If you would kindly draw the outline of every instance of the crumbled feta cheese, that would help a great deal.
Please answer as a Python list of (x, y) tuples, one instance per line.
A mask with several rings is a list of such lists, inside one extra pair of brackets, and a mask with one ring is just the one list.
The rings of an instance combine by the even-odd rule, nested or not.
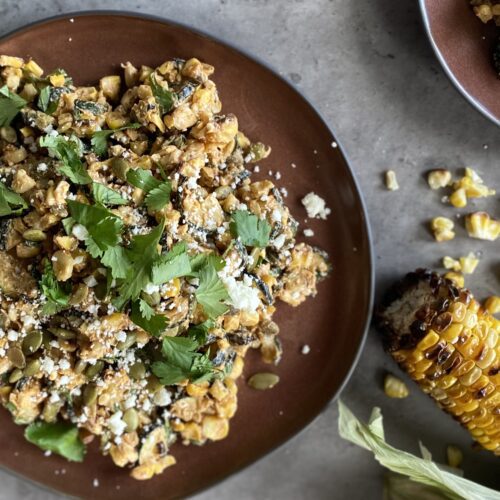
[(171, 403), (171, 397), (167, 389), (163, 388), (161, 389), (155, 393), (154, 398), (154, 403), (158, 406), (162, 407), (167, 406)]
[(281, 220), (281, 212), (279, 209), (275, 208), (272, 212), (272, 220), (276, 222), (280, 222)]
[(311, 229), (307, 228), (303, 230), (303, 232), (304, 236), (309, 237), (313, 237), (314, 235), (314, 231)]
[(58, 393), (56, 392), (52, 392), (50, 397), (49, 400), (50, 403), (55, 403), (60, 401), (60, 397)]
[(93, 481), (93, 486), (97, 488), (98, 486), (99, 488), (99, 481), (96, 477)]
[(60, 377), (59, 381), (60, 385), (64, 386), (68, 384), (70, 380), (71, 379), (67, 376), (65, 375), (61, 377)]
[(42, 370), (48, 374), (50, 375), (54, 370), (54, 361), (50, 358), (46, 357), (44, 358), (43, 359), (41, 365)]
[(159, 291), (160, 288), (159, 285), (155, 285), (152, 283), (148, 283), (143, 289), (146, 294), (152, 294)]
[(253, 172), (258, 173), (260, 172), (260, 168), (257, 164), (253, 169)]
[(91, 288), (96, 286), (97, 285), (97, 281), (95, 277), (92, 275), (86, 276), (83, 280), (87, 286)]
[(255, 312), (261, 303), (259, 297), (259, 291), (255, 288), (240, 282), (238, 282), (232, 277), (221, 277), (226, 287), (232, 303), (235, 308), (241, 310), (248, 312)]
[(285, 242), (285, 235), (283, 234), (281, 234), (279, 235), (271, 241), (271, 244), (278, 250), (282, 248)]
[(306, 344), (302, 346), (301, 352), (302, 354), (307, 355), (310, 351), (310, 346)]
[(10, 329), (7, 333), (7, 337), (9, 341), (14, 341), (18, 340), (19, 336), (19, 334), (17, 331)]
[(64, 359), (62, 359), (59, 363), (59, 365), (60, 369), (65, 370), (69, 369), (71, 366), (68, 360)]
[(122, 435), (127, 425), (122, 419), (123, 414), (122, 411), (117, 411), (108, 419), (107, 424), (108, 422), (108, 427), (112, 433), (118, 436)]
[(125, 341), (127, 337), (126, 332), (122, 331), (119, 331), (116, 335), (115, 337), (117, 341), (122, 342), (124, 342)]
[(326, 205), (325, 200), (320, 197), (313, 192), (309, 192), (302, 200), (302, 204), (306, 209), (308, 217), (326, 219), (331, 212), (331, 211)]
[(334, 140), (331, 144), (332, 149), (333, 148), (337, 148), (338, 146), (338, 145)]
[(83, 241), (87, 238), (89, 234), (87, 230), (83, 225), (79, 224), (75, 224), (72, 229), (72, 235), (76, 237), (78, 240)]
[(37, 169), (38, 172), (46, 172), (48, 168), (47, 164), (42, 162), (43, 163), (38, 164)]

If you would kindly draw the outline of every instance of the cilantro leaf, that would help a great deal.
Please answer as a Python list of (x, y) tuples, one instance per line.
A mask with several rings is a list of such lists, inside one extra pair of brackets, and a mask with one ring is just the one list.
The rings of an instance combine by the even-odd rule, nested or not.
[(78, 223), (83, 225), (89, 233), (85, 241), (88, 250), (94, 258), (100, 257), (111, 247), (117, 246), (121, 239), (120, 234), (124, 224), (120, 218), (102, 206), (94, 205), (89, 205), (77, 202), (73, 200), (67, 200), (67, 203), (71, 217)]
[(115, 129), (111, 129), (101, 130), (94, 133), (91, 139), (91, 144), (94, 151), (98, 156), (102, 156), (106, 154), (108, 145), (108, 140), (111, 135), (119, 131), (122, 131), (128, 129), (137, 129), (142, 125), (138, 123), (134, 123)]
[(166, 316), (161, 314), (155, 314), (154, 310), (142, 298), (133, 302), (131, 308), (130, 319), (138, 326), (149, 333), (154, 336), (160, 336), (165, 331), (168, 321)]
[(101, 261), (104, 265), (110, 268), (112, 278), (126, 279), (127, 273), (131, 265), (128, 259), (125, 249), (122, 246), (118, 245), (110, 247), (104, 251)]
[(47, 302), (43, 305), (42, 313), (48, 315), (54, 314), (68, 307), (71, 290), (71, 284), (68, 282), (61, 283), (57, 281), (51, 263), (46, 259), (43, 273), (39, 284), (43, 294), (47, 298)]
[(268, 245), (271, 231), (271, 227), (267, 221), (259, 219), (257, 216), (248, 211), (242, 210), (238, 210), (233, 213), (230, 228), (231, 233), (235, 238), (239, 237), (241, 241), (244, 245), (264, 248)]
[(169, 385), (173, 385), (183, 381), (189, 378), (189, 371), (171, 363), (164, 361), (158, 361), (153, 363), (152, 368), (153, 373), (157, 376), (161, 384), (168, 386)]
[(40, 138), (40, 146), (45, 147), (57, 158), (62, 161), (62, 165), (58, 167), (59, 172), (65, 175), (75, 184), (87, 184), (92, 182), (92, 180), (80, 159), (82, 152), (82, 145), (80, 140), (73, 136), (68, 140), (63, 136), (47, 136)]
[(199, 345), (204, 345), (207, 341), (207, 335), (209, 330), (215, 326), (215, 321), (208, 319), (202, 323), (192, 326), (188, 329), (187, 336), (195, 340)]
[(67, 217), (63, 219), (62, 219), (61, 223), (62, 223), (64, 229), (67, 235), (71, 235), (73, 226), (76, 224), (75, 220), (71, 217)]
[(44, 112), (46, 112), (48, 108), (50, 100), (51, 91), (51, 87), (47, 85), (47, 86), (42, 89), (41, 90), (39, 94), (38, 103), (38, 107)]
[(131, 264), (125, 280), (121, 285), (119, 289), (119, 295), (113, 302), (118, 309), (122, 309), (129, 300), (134, 300), (138, 298), (142, 290), (147, 284), (151, 282), (151, 277), (153, 265), (159, 256), (157, 246), (163, 233), (164, 225), (163, 219), (160, 224), (149, 233), (145, 235), (137, 235), (132, 238), (130, 246), (125, 251), (127, 257)]
[(48, 85), (40, 91), (38, 102), (38, 107), (44, 112), (49, 115), (51, 115), (57, 110), (59, 103), (60, 98), (62, 94), (71, 92), (67, 87), (53, 87)]
[(152, 273), (152, 282), (156, 285), (167, 283), (174, 278), (188, 275), (191, 271), (190, 259), (187, 253), (187, 245), (184, 242), (175, 244), (169, 252), (158, 259), (153, 266)]
[(145, 199), (145, 203), (148, 208), (153, 211), (157, 211), (160, 210), (169, 202), (171, 189), (171, 182), (168, 180), (160, 181), (153, 176), (150, 171), (138, 168), (127, 172), (127, 181), (134, 186), (143, 190), (146, 194)]
[(16, 116), (19, 112), (28, 102), (22, 98), (18, 95), (10, 91), (6, 85), (0, 88), (0, 126), (8, 126)]
[(189, 276), (197, 277), (200, 270), (209, 265), (215, 268), (216, 271), (219, 271), (223, 269), (225, 265), (225, 262), (223, 258), (213, 253), (199, 253), (201, 254), (196, 254), (190, 257), (191, 272)]
[(173, 93), (163, 87), (156, 79), (155, 72), (151, 73), (149, 80), (151, 88), (156, 101), (161, 109), (162, 113), (167, 113), (174, 107), (174, 103), (175, 97)]
[(30, 443), (34, 444), (43, 450), (51, 451), (60, 455), (71, 461), (82, 462), (86, 451), (85, 446), (79, 437), (79, 431), (77, 427), (71, 423), (63, 422), (50, 423), (44, 422), (36, 422), (29, 425), (25, 430), (25, 437)]
[(219, 277), (216, 268), (210, 262), (199, 271), (199, 286), (195, 292), (195, 296), (198, 302), (203, 308), (206, 314), (211, 318), (217, 317), (227, 312), (229, 308), (224, 302), (230, 299), (230, 297), (223, 283)]
[(129, 202), (124, 198), (116, 191), (107, 187), (103, 184), (94, 182), (92, 184), (92, 194), (96, 202), (103, 205), (123, 205)]
[(27, 202), (18, 194), (10, 190), (0, 181), (0, 216), (3, 216), (15, 214), (19, 214), (28, 207)]

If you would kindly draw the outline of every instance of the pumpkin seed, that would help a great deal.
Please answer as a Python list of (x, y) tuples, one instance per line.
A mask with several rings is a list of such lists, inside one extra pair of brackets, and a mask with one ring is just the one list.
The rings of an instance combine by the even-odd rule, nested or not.
[(23, 232), (23, 238), (28, 241), (39, 242), (43, 241), (47, 238), (46, 234), (42, 231), (37, 229), (29, 229)]
[(43, 340), (43, 336), (41, 331), (37, 330), (30, 333), (23, 339), (22, 345), (22, 349), (23, 353), (27, 355), (35, 353), (41, 346)]
[(154, 306), (159, 304), (161, 299), (160, 293), (158, 292), (154, 292), (150, 294), (144, 293), (144, 291), (141, 295), (141, 298), (147, 302), (150, 306)]
[(118, 178), (122, 180), (126, 180), (128, 170), (131, 168), (130, 164), (126, 159), (116, 157), (112, 159), (111, 164), (112, 173)]
[(117, 344), (117, 348), (121, 350), (125, 350), (131, 347), (136, 341), (136, 333), (134, 332), (128, 332), (124, 341), (120, 342)]
[(17, 368), (21, 368), (20, 369), (24, 368), (26, 364), (26, 360), (24, 355), (21, 349), (17, 347), (13, 347), (9, 349), (8, 354), (8, 358), (13, 365)]
[(146, 369), (142, 362), (137, 362), (129, 368), (129, 376), (136, 380), (139, 380), (145, 377)]
[(59, 342), (59, 346), (61, 350), (68, 352), (72, 352), (76, 351), (77, 347), (76, 344), (69, 341), (60, 339), (58, 342)]
[(12, 390), (12, 387), (7, 385), (5, 385), (0, 387), (0, 399), (2, 399), (7, 398)]
[(66, 340), (74, 339), (76, 337), (76, 333), (70, 330), (63, 328), (57, 327), (53, 327), (48, 329), (52, 334), (61, 339)]
[(96, 386), (94, 384), (90, 384), (85, 387), (83, 394), (83, 401), (86, 406), (90, 406), (94, 404), (97, 399), (98, 394), (98, 390)]
[(87, 285), (80, 283), (76, 288), (69, 300), (69, 304), (74, 305), (80, 304), (87, 298), (89, 289)]
[(128, 408), (130, 409), (126, 410), (123, 416), (123, 421), (127, 424), (126, 431), (128, 432), (132, 432), (136, 430), (139, 425), (139, 417), (137, 411), (133, 408)]
[(0, 137), (6, 141), (10, 143), (15, 143), (17, 139), (17, 135), (15, 130), (13, 127), (9, 126), (5, 126), (0, 128)]
[(23, 372), (24, 376), (33, 376), (37, 374), (40, 370), (41, 366), (41, 363), (39, 359), (32, 359), (27, 363), (26, 367)]
[(42, 341), (43, 345), (47, 350), (51, 348), (50, 342), (52, 341), (53, 337), (51, 333), (49, 331), (45, 330), (44, 330), (42, 334)]
[(154, 393), (155, 393), (163, 387), (159, 380), (156, 376), (153, 375), (148, 378), (148, 382), (146, 388), (149, 392)]
[(104, 362), (100, 360), (93, 365), (91, 365), (86, 369), (85, 374), (88, 379), (92, 380), (96, 379), (101, 372), (104, 368)]
[(20, 380), (23, 376), (23, 372), (21, 369), (17, 368), (10, 374), (8, 381), (13, 384)]
[(255, 374), (248, 380), (248, 384), (251, 388), (259, 390), (266, 390), (271, 388), (275, 386), (280, 380), (279, 376), (273, 373), (267, 372), (264, 372)]
[(84, 372), (87, 367), (87, 363), (83, 360), (81, 360), (81, 359), (77, 361), (74, 368), (75, 373), (76, 373), (80, 374)]

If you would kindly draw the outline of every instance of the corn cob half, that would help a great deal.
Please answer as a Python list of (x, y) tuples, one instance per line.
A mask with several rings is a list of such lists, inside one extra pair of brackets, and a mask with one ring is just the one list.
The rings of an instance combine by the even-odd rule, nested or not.
[(375, 317), (376, 324), (383, 336), (385, 347), (399, 364), (441, 408), (449, 413), (469, 430), (475, 440), (489, 450), (500, 456), (500, 345), (499, 341), (500, 321), (484, 310), (467, 289), (458, 288), (450, 281), (432, 272), (420, 269), (408, 275), (390, 290)]

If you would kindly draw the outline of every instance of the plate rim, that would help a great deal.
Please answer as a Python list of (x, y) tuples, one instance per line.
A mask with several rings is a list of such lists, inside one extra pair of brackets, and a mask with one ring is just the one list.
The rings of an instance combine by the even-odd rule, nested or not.
[[(221, 478), (215, 478), (200, 488), (188, 494), (185, 498), (189, 498), (219, 484), (261, 460), (280, 448), (310, 427), (327, 408), (338, 399), (350, 380), (359, 362), (366, 343), (374, 310), (376, 271), (373, 236), (366, 202), (357, 177), (351, 165), (350, 159), (335, 132), (334, 127), (329, 124), (322, 114), (306, 95), (284, 77), (269, 63), (235, 43), (226, 40), (205, 30), (194, 27), (190, 24), (153, 14), (138, 12), (131, 10), (103, 9), (87, 9), (78, 11), (71, 11), (46, 17), (24, 24), (5, 33), (0, 33), (0, 42), (3, 42), (21, 33), (38, 26), (65, 19), (93, 16), (116, 16), (154, 21), (167, 25), (176, 26), (190, 31), (196, 34), (206, 37), (256, 63), (263, 67), (300, 97), (311, 109), (335, 141), (344, 160), (345, 166), (350, 177), (359, 201), (361, 218), (366, 238), (369, 270), (368, 275), (368, 295), (366, 315), (359, 342), (352, 362), (337, 389), (317, 413), (310, 418), (304, 425), (285, 439), (273, 446), (257, 457), (232, 470)], [(2, 465), (1, 469), (11, 475), (29, 482), (46, 491), (53, 492), (68, 498), (74, 498), (66, 493), (31, 478)]]
[(467, 102), (484, 116), (498, 126), (500, 126), (500, 117), (498, 117), (482, 104), (470, 93), (466, 90), (460, 81), (455, 75), (449, 66), (438, 45), (436, 42), (432, 32), (430, 20), (427, 9), (426, 0), (419, 0), (419, 4), (422, 23), (433, 52), (440, 64), (442, 70), (451, 82), (456, 90), (467, 100)]

